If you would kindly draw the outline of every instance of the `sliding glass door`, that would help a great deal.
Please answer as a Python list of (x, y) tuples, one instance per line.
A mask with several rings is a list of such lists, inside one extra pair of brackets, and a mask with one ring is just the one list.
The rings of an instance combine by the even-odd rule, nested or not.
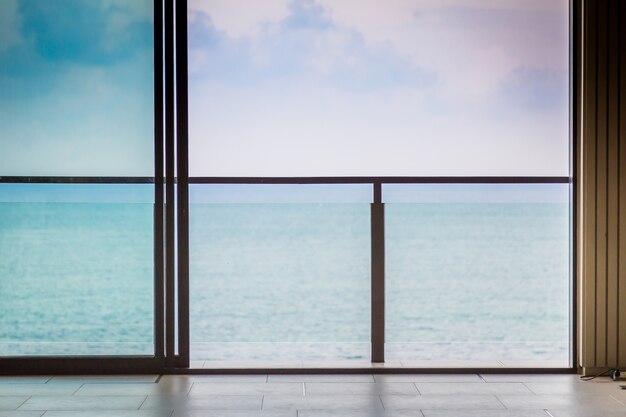
[(568, 1), (472, 1), (188, 0), (102, 0), (55, 2), (6, 0), (0, 6), (0, 366), (7, 357), (39, 358), (125, 357), (125, 368), (148, 358), (153, 370), (193, 367), (357, 367), (380, 361), (396, 367), (571, 367), (573, 363), (573, 262), (571, 122), (570, 7)]

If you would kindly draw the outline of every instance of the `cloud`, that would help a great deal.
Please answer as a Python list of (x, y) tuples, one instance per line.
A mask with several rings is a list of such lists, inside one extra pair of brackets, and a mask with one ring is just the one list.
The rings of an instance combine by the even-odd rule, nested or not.
[(504, 105), (522, 107), (534, 112), (539, 112), (559, 109), (563, 111), (567, 111), (568, 99), (568, 79), (567, 72), (541, 68), (533, 68), (521, 66), (511, 71), (505, 79), (501, 82), (499, 94)]
[(277, 22), (265, 22), (258, 34), (233, 37), (218, 29), (209, 15), (203, 11), (193, 10), (190, 14), (190, 70), (193, 76), (219, 82), (243, 84), (270, 82), (274, 80), (289, 80), (304, 79), (314, 83), (325, 83), (339, 89), (372, 90), (397, 86), (426, 87), (436, 82), (436, 73), (414, 64), (394, 50), (392, 45), (383, 43), (370, 43), (356, 30), (337, 24), (322, 6), (312, 0), (294, 0), (289, 3), (289, 14)]
[(129, 2), (116, 2), (101, 0), (65, 0), (52, 2), (36, 0), (20, 0), (18, 9), (22, 19), (22, 33), (24, 38), (28, 40), (43, 59), (50, 61), (74, 61), (86, 65), (106, 65), (129, 57), (152, 43), (153, 29), (152, 21), (144, 18), (137, 18), (136, 9), (126, 6)]

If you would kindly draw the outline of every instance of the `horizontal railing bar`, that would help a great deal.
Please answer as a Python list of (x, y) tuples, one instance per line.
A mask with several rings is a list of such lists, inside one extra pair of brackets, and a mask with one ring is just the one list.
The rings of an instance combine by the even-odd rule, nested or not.
[(509, 183), (513, 184), (517, 183), (521, 184), (532, 183), (558, 183), (567, 184), (573, 182), (571, 177), (492, 177), (189, 177), (189, 184), (357, 184), (380, 183), (394, 184), (395, 183), (435, 184), (439, 183), (446, 184), (452, 184)]
[[(367, 184), (371, 183), (396, 184), (525, 184), (568, 184), (574, 182), (571, 177), (508, 177), (494, 176), (492, 177), (189, 177), (189, 184)], [(81, 184), (153, 184), (155, 181), (153, 177), (70, 177), (48, 176), (0, 176), (0, 183)]]
[(155, 182), (154, 177), (64, 177), (42, 176), (5, 176), (0, 178), (0, 183), (17, 183), (62, 184), (152, 184)]

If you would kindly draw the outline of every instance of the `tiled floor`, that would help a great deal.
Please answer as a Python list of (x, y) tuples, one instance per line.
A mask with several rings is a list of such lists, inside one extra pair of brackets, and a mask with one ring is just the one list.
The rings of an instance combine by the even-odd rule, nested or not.
[(626, 417), (626, 391), (619, 388), (626, 383), (617, 383), (605, 378), (583, 383), (576, 375), (376, 375), (256, 375), (224, 376), (157, 376), (23, 377), (0, 377), (0, 417), (263, 417), (551, 417)]

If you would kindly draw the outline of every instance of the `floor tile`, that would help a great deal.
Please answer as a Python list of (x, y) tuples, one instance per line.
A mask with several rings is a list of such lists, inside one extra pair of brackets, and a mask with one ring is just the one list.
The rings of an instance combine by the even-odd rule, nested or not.
[(457, 410), (421, 410), (425, 417), (550, 417), (542, 410), (465, 410), (461, 411)]
[(275, 382), (250, 383), (242, 382), (216, 382), (212, 383), (198, 382), (193, 385), (190, 394), (193, 395), (281, 395), (304, 395), (304, 388), (303, 383)]
[(358, 411), (342, 410), (298, 410), (298, 417), (423, 417), (421, 410), (383, 410), (377, 409), (375, 410), (362, 410)]
[(61, 381), (65, 382), (70, 381), (84, 383), (150, 383), (156, 382), (158, 378), (158, 375), (99, 375), (83, 376), (79, 375), (77, 376), (56, 376), (52, 378), (50, 382), (54, 382)]
[(145, 402), (141, 405), (141, 409), (176, 409), (177, 411), (198, 410), (261, 410), (263, 400), (263, 396), (259, 395), (249, 396), (242, 395), (234, 396), (205, 395), (199, 396), (148, 396)]
[(20, 410), (59, 410), (66, 411), (83, 410), (87, 411), (106, 410), (137, 410), (145, 400), (146, 396), (126, 397), (107, 397), (103, 396), (91, 397), (78, 397), (72, 396), (68, 397), (58, 396), (36, 396), (28, 399), (24, 404), (19, 407)]
[(176, 380), (182, 377), (187, 380), (194, 382), (256, 382), (260, 383), (263, 382), (267, 382), (268, 376), (264, 374), (260, 375), (186, 375), (182, 376), (176, 375), (164, 375), (161, 379), (161, 381), (172, 379)]
[(339, 374), (335, 375), (297, 374), (291, 374), (287, 375), (268, 375), (268, 382), (374, 382), (374, 378), (372, 374)]
[(58, 383), (56, 384), (17, 384), (13, 385), (9, 384), (0, 384), (0, 396), (31, 396), (35, 395), (48, 396), (56, 395), (63, 396), (71, 396), (83, 385), (79, 383), (64, 383), (62, 384)]
[(376, 374), (374, 377), (377, 382), (452, 382), (475, 383), (485, 383), (477, 374), (397, 374), (393, 375), (383, 374)]
[(0, 410), (3, 411), (10, 410), (14, 410), (21, 406), (24, 402), (28, 400), (29, 396), (0, 396)]
[(114, 384), (110, 383), (100, 384), (85, 384), (73, 395), (80, 396), (136, 396), (159, 395), (184, 395), (188, 394), (192, 386), (191, 382), (184, 384), (173, 384), (165, 381), (162, 383), (132, 383)]
[(620, 403), (609, 395), (601, 396), (577, 395), (552, 395), (516, 396), (498, 395), (498, 399), (509, 409), (574, 409), (608, 411), (622, 411), (626, 414), (626, 406)]
[(118, 410), (116, 411), (50, 411), (45, 413), (45, 417), (170, 417), (171, 411), (169, 410)]
[(53, 377), (49, 376), (0, 376), (0, 384), (43, 384), (49, 381)]
[(320, 395), (322, 396), (309, 396), (305, 397), (289, 396), (264, 396), (263, 409), (266, 410), (291, 409), (296, 410), (315, 409), (322, 410), (369, 410), (382, 409), (382, 405), (378, 396), (350, 396), (346, 395), (328, 396)]
[(503, 405), (495, 396), (481, 395), (472, 396), (468, 395), (432, 395), (410, 396), (387, 396), (383, 395), (381, 398), (385, 409), (433, 409), (456, 410), (477, 410), (504, 409)]
[(378, 395), (385, 394), (408, 395), (418, 395), (419, 393), (413, 383), (381, 383), (363, 382), (353, 383), (349, 382), (335, 383), (320, 383), (315, 382), (311, 383), (305, 383), (305, 389), (306, 395)]
[(493, 395), (497, 394), (510, 395), (530, 395), (533, 393), (522, 383), (493, 383), (471, 384), (453, 382), (455, 383), (417, 383), (415, 384), (419, 392), (424, 395)]
[(548, 416), (557, 417), (624, 417), (626, 414), (623, 412), (612, 412), (593, 410), (569, 410), (547, 409)]
[(179, 412), (175, 411), (172, 417), (299, 417), (297, 410), (271, 411), (223, 411), (201, 410), (188, 410)]
[(550, 382), (548, 383), (557, 382), (580, 382), (579, 376), (574, 374), (481, 374), (481, 377), (487, 382)]
[(619, 394), (620, 392), (619, 383), (610, 381), (598, 382), (599, 383), (590, 382), (582, 383), (574, 381), (568, 381), (566, 382), (559, 382), (545, 383), (547, 382), (535, 383), (528, 382), (524, 384), (534, 393), (540, 395), (572, 395), (589, 394), (604, 395)]
[(44, 412), (42, 411), (0, 411), (0, 417), (40, 417), (42, 416)]

